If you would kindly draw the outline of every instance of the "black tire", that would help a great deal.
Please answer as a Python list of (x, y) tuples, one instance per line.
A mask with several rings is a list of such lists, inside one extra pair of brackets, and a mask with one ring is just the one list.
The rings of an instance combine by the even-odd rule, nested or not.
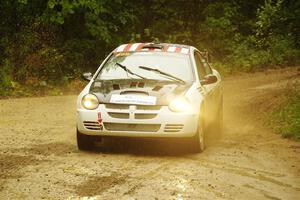
[(199, 120), (198, 125), (197, 133), (196, 134), (192, 139), (191, 144), (192, 142), (192, 146), (193, 152), (198, 153), (203, 152), (205, 148), (205, 144), (206, 140), (204, 128), (204, 120)]
[(79, 150), (91, 150), (93, 147), (93, 143), (92, 136), (86, 135), (79, 132), (77, 128), (77, 146)]
[(223, 131), (223, 101), (221, 100), (219, 107), (217, 116), (216, 121), (217, 133), (219, 137), (222, 135)]

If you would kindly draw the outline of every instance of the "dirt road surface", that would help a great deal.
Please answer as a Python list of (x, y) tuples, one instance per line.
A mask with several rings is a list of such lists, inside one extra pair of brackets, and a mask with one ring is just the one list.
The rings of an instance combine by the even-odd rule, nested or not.
[(221, 139), (214, 141), (203, 153), (197, 154), (190, 153), (184, 149), (184, 145), (157, 141), (125, 141), (119, 140), (113, 141), (102, 151), (97, 148), (91, 152), (82, 152), (77, 150), (75, 139), (75, 108), (76, 96), (65, 96), (0, 100), (0, 199), (176, 199), (269, 199), (273, 200), (286, 199), (293, 200), (300, 199), (300, 143), (282, 138), (270, 130), (263, 122), (264, 115), (276, 101), (280, 101), (280, 95), (290, 81), (296, 77), (297, 70), (274, 70), (254, 74), (231, 77), (224, 81), (224, 133)]

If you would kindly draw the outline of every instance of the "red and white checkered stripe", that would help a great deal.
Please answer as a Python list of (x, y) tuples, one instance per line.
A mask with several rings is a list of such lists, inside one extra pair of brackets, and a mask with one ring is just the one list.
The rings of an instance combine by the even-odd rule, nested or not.
[(147, 51), (151, 51), (168, 52), (172, 52), (177, 53), (188, 54), (189, 52), (189, 48), (181, 47), (175, 46), (177, 45), (164, 46), (164, 48), (162, 49), (147, 48), (143, 49), (143, 45), (144, 46), (151, 43), (134, 43), (132, 44), (125, 44), (121, 45), (114, 50), (114, 53), (127, 52)]

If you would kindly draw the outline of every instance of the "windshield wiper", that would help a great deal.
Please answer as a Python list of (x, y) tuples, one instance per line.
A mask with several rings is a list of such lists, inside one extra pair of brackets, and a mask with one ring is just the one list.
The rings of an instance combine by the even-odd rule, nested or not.
[(144, 77), (133, 72), (125, 66), (121, 64), (116, 62), (116, 65), (123, 69), (125, 71), (130, 74), (141, 78), (142, 79), (148, 79)]
[(149, 71), (153, 71), (154, 72), (162, 75), (167, 76), (167, 78), (174, 80), (178, 82), (185, 83), (185, 81), (171, 74), (165, 72), (158, 69), (148, 67), (144, 66), (139, 66), (139, 68)]

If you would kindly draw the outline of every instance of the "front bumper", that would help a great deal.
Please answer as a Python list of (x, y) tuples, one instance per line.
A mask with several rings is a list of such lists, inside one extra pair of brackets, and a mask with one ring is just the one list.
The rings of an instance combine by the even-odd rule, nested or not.
[[(195, 135), (197, 131), (199, 114), (197, 113), (175, 113), (170, 111), (167, 106), (157, 106), (153, 109), (151, 106), (117, 105), (100, 104), (96, 110), (77, 109), (77, 127), (80, 132), (87, 135), (110, 136), (140, 137), (191, 137)], [(101, 116), (101, 120), (99, 120), (99, 116)]]

